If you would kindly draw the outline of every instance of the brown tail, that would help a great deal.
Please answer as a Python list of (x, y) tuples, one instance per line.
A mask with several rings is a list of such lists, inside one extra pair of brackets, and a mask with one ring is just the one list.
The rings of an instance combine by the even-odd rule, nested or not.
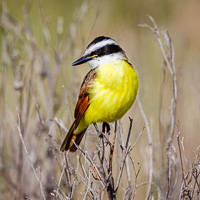
[(72, 125), (65, 138), (62, 144), (60, 149), (62, 152), (70, 150), (68, 151), (73, 152), (74, 152), (78, 149), (77, 148), (74, 144), (75, 141), (76, 145), (79, 145), (82, 139), (87, 128), (81, 132), (77, 134), (74, 134), (74, 130), (75, 131), (77, 127), (77, 123), (76, 120), (75, 120)]

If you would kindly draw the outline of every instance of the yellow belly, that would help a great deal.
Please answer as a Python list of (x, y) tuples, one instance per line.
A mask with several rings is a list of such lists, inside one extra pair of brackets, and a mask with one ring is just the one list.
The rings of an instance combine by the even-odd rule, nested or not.
[(138, 80), (136, 72), (130, 64), (123, 60), (118, 60), (120, 61), (115, 61), (111, 63), (106, 64), (96, 69), (97, 76), (94, 82), (93, 82), (89, 91), (90, 97), (90, 105), (87, 110), (84, 117), (81, 121), (79, 126), (77, 130), (77, 133), (92, 123), (97, 122), (112, 122), (117, 120), (121, 118), (128, 110), (132, 105), (136, 97), (138, 88)]
[(132, 105), (136, 97), (138, 86), (138, 82), (137, 75), (135, 71), (130, 64), (123, 60), (119, 60), (102, 66), (97, 69), (97, 77), (92, 86), (89, 92), (90, 94), (90, 105), (88, 109), (85, 114), (85, 119), (86, 123), (101, 122), (105, 121), (106, 122), (110, 122), (115, 121), (122, 117)]

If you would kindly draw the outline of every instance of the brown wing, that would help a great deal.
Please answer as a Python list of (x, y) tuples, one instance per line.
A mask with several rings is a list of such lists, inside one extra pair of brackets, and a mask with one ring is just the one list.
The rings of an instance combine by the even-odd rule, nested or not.
[(80, 92), (77, 104), (76, 105), (75, 111), (74, 115), (75, 119), (81, 119), (85, 112), (89, 106), (89, 95), (88, 90), (92, 81), (96, 78), (96, 72), (93, 68), (92, 70), (90, 70), (83, 81), (83, 82), (81, 86)]
[(80, 133), (78, 134), (74, 134), (74, 132), (78, 126), (82, 117), (89, 106), (89, 95), (88, 90), (92, 81), (96, 78), (96, 74), (95, 70), (90, 70), (86, 76), (81, 86), (80, 92), (74, 115), (75, 119), (64, 140), (61, 146), (60, 150), (63, 151), (67, 151), (69, 150), (73, 152), (76, 151), (77, 147), (74, 145), (74, 141), (78, 146), (80, 144), (81, 140), (82, 139), (87, 128)]

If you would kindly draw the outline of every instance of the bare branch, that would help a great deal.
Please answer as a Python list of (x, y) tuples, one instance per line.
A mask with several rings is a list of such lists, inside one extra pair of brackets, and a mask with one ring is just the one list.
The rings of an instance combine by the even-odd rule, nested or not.
[(171, 104), (170, 115), (171, 119), (170, 128), (167, 140), (167, 149), (166, 149), (168, 160), (168, 186), (167, 199), (168, 197), (170, 188), (169, 187), (171, 180), (172, 169), (172, 165), (173, 161), (171, 160), (171, 156), (173, 152), (172, 147), (173, 149), (172, 145), (175, 131), (176, 108), (177, 98), (177, 88), (176, 71), (174, 57), (174, 49), (172, 41), (170, 36), (168, 32), (166, 31), (160, 31), (153, 17), (149, 16), (148, 17), (152, 24), (152, 26), (147, 24), (139, 25), (140, 27), (144, 27), (149, 29), (150, 30), (155, 34), (156, 38), (157, 41), (163, 56), (165, 63), (170, 74), (172, 79), (173, 88), (172, 90), (173, 94), (171, 100)]
[(184, 186), (186, 186), (186, 182), (184, 173), (184, 169), (182, 155), (180, 143), (180, 134), (178, 134), (177, 139), (179, 153), (181, 164), (182, 175), (182, 179), (184, 183)]
[(145, 113), (143, 107), (139, 98), (138, 96), (137, 101), (139, 108), (141, 114), (145, 123), (145, 127), (146, 127), (148, 139), (149, 151), (149, 175), (148, 186), (146, 196), (145, 198), (146, 200), (149, 199), (152, 185), (153, 171), (153, 142), (152, 135), (149, 123)]
[(73, 140), (75, 146), (76, 146), (79, 151), (84, 155), (87, 160), (95, 169), (98, 174), (99, 178), (100, 176), (100, 181), (102, 184), (102, 186), (105, 186), (104, 178), (102, 177), (96, 165), (92, 160), (88, 154), (77, 145), (76, 144)]
[(121, 136), (122, 146), (122, 157), (121, 162), (120, 169), (116, 184), (115, 191), (116, 193), (119, 187), (120, 182), (122, 177), (122, 173), (126, 162), (127, 171), (128, 181), (130, 186), (130, 172), (129, 165), (127, 159), (126, 159), (129, 152), (130, 152), (129, 149), (128, 145), (130, 137), (132, 126), (132, 119), (129, 117), (130, 122), (129, 129), (126, 141), (126, 145), (127, 146), (123, 147), (123, 139)]
[(18, 123), (17, 127), (18, 133), (24, 148), (24, 150), (27, 156), (27, 160), (29, 161), (30, 166), (32, 169), (34, 175), (38, 183), (39, 183), (40, 189), (42, 196), (43, 199), (46, 200), (45, 194), (44, 190), (43, 185), (37, 173), (35, 168), (34, 167), (32, 162), (29, 156), (29, 152), (28, 151), (24, 140), (22, 135), (21, 128), (21, 124), (20, 126), (21, 122), (20, 116), (18, 113)]

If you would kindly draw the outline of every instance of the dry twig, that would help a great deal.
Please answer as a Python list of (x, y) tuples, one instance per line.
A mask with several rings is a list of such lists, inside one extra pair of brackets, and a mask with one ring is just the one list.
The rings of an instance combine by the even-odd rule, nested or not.
[(25, 152), (27, 156), (27, 160), (29, 161), (30, 166), (32, 169), (34, 175), (38, 183), (39, 183), (40, 189), (42, 196), (43, 199), (46, 200), (45, 194), (42, 182), (37, 173), (35, 168), (34, 167), (34, 166), (29, 156), (29, 152), (28, 151), (24, 140), (23, 137), (21, 130), (21, 119), (19, 113), (18, 115), (18, 123), (17, 128), (19, 136), (23, 146)]
[[(168, 199), (170, 195), (173, 190), (173, 187), (171, 187), (172, 183), (172, 163), (174, 163), (172, 156), (173, 152), (173, 140), (175, 132), (175, 125), (176, 113), (177, 93), (177, 88), (176, 71), (174, 57), (174, 49), (172, 41), (170, 36), (168, 32), (166, 31), (160, 31), (160, 30), (153, 17), (149, 16), (148, 17), (150, 21), (151, 21), (152, 25), (146, 24), (141, 24), (138, 26), (147, 28), (150, 30), (155, 34), (156, 38), (157, 41), (162, 53), (167, 68), (171, 76), (172, 80), (173, 90), (172, 88), (173, 94), (171, 100), (171, 111), (170, 115), (171, 119), (170, 128), (168, 135), (167, 142), (167, 148), (166, 148), (168, 163), (168, 186), (166, 198)], [(176, 164), (174, 164), (174, 168), (176, 168)], [(166, 44), (166, 48), (165, 46), (164, 44)]]

